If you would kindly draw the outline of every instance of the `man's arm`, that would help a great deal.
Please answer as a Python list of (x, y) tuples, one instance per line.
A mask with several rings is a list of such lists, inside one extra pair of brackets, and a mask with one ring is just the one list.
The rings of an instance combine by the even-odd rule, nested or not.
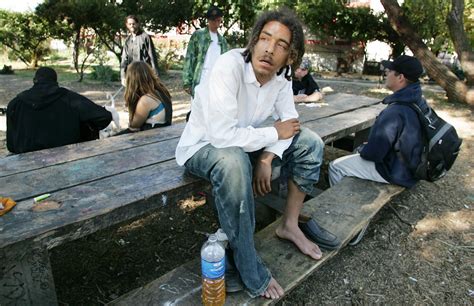
[(275, 156), (273, 153), (263, 151), (256, 162), (253, 178), (253, 187), (254, 193), (260, 196), (263, 196), (271, 191), (271, 187), (272, 161)]
[(128, 63), (128, 49), (127, 47), (128, 39), (127, 37), (123, 46), (121, 59), (120, 68), (121, 79), (122, 85), (125, 85), (126, 71), (126, 70)]
[(322, 99), (324, 96), (321, 92), (317, 91), (316, 91), (309, 95), (302, 94), (294, 96), (294, 101), (298, 103), (299, 102), (316, 102)]
[(192, 93), (192, 87), (195, 67), (196, 63), (197, 43), (197, 32), (194, 32), (189, 41), (183, 66), (183, 76), (182, 74), (183, 82), (183, 87), (186, 92), (191, 95)]
[(79, 114), (79, 118), (82, 123), (86, 123), (92, 128), (98, 130), (96, 131), (103, 129), (109, 125), (112, 119), (112, 114), (103, 107), (96, 104), (87, 98), (83, 96), (73, 92), (69, 92), (71, 99), (71, 104), (74, 108)]
[[(272, 160), (277, 156), (273, 153), (268, 151), (263, 151), (260, 155), (256, 163), (253, 179), (253, 189), (256, 194), (262, 196), (270, 192), (271, 190)], [(274, 125), (278, 132), (279, 139), (289, 139), (291, 138), (300, 131), (300, 122), (296, 119), (291, 119), (284, 122), (279, 121), (281, 120), (276, 121)]]
[[(275, 110), (273, 115), (274, 119), (279, 120), (282, 122), (285, 122), (290, 119), (299, 117), (294, 104), (293, 99), (292, 83), (289, 80), (285, 85), (285, 87), (281, 89), (277, 97), (275, 105)], [(272, 152), (281, 158), (284, 152), (290, 145), (292, 141), (292, 137), (287, 139), (282, 138), (276, 143), (266, 147), (264, 151)], [(299, 132), (299, 120), (297, 128)]]
[(388, 109), (387, 109), (381, 113), (372, 127), (369, 135), (368, 142), (365, 144), (360, 152), (361, 157), (367, 160), (375, 162), (382, 162), (385, 157), (390, 150), (394, 150), (394, 144), (398, 138), (399, 128), (403, 124), (399, 114)]

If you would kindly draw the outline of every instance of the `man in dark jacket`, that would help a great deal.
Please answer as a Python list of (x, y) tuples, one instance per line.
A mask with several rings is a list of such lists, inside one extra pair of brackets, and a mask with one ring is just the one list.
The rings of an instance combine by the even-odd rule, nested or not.
[(158, 76), (158, 59), (152, 39), (147, 33), (142, 30), (137, 16), (130, 15), (125, 18), (125, 24), (130, 34), (126, 39), (123, 47), (122, 56), (120, 67), (122, 85), (125, 86), (126, 73), (128, 65), (135, 61), (141, 61), (145, 62), (151, 66)]
[(421, 86), (418, 80), (423, 71), (421, 63), (414, 57), (403, 55), (392, 61), (383, 61), (386, 77), (386, 87), (394, 92), (382, 101), (388, 105), (377, 118), (371, 130), (367, 143), (360, 148), (358, 153), (340, 158), (330, 163), (329, 172), (330, 184), (333, 185), (339, 182), (345, 176), (357, 177), (378, 182), (395, 184), (409, 188), (417, 182), (410, 169), (414, 169), (419, 163), (423, 146), (421, 125), (415, 111), (408, 106), (409, 103), (415, 103), (425, 112), (428, 107), (425, 100), (422, 96)]
[(38, 69), (33, 80), (34, 84), (32, 88), (21, 93), (8, 104), (7, 111), (7, 149), (14, 153), (22, 153), (60, 146), (89, 140), (98, 139), (99, 131), (107, 126), (112, 121), (112, 115), (103, 107), (97, 105), (85, 97), (64, 88), (58, 87), (56, 70), (46, 67)]

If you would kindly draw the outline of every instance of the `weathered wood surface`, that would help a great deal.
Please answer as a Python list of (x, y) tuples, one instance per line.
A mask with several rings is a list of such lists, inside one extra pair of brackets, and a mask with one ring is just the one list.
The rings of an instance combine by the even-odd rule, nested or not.
[(202, 180), (184, 173), (183, 168), (178, 166), (173, 160), (131, 171), (53, 193), (48, 200), (59, 201), (62, 205), (59, 209), (41, 212), (32, 212), (33, 200), (20, 201), (14, 209), (0, 219), (0, 248), (34, 237), (44, 242), (50, 248), (70, 240), (74, 240), (117, 223), (124, 221), (169, 204), (172, 198), (196, 188), (202, 188), (206, 185)]
[[(150, 130), (142, 132), (124, 135), (108, 138), (98, 141), (93, 141), (76, 144), (21, 154), (8, 156), (0, 159), (0, 177), (9, 176), (17, 173), (28, 172), (33, 170), (47, 167), (95, 156), (100, 156), (115, 152), (175, 138), (179, 138), (186, 124), (182, 123), (163, 128)], [(297, 109), (300, 115), (301, 122), (305, 122), (330, 116), (379, 103), (378, 99), (347, 94), (335, 94), (326, 96), (325, 102), (329, 104), (318, 108), (310, 108), (304, 105), (297, 105)]]
[(0, 249), (0, 305), (57, 305), (55, 287), (48, 254), (47, 250), (33, 241), (24, 241), (21, 245)]
[(88, 183), (100, 179), (117, 175), (155, 164), (174, 159), (175, 148), (178, 142), (178, 137), (173, 139), (130, 148), (72, 161), (67, 163), (62, 163), (38, 169), (32, 171), (19, 173), (4, 177), (0, 177), (0, 194), (7, 195), (17, 201), (21, 201), (46, 193), (52, 193), (72, 187)]
[(179, 138), (184, 128), (185, 123), (181, 123), (169, 127), (128, 134), (92, 141), (74, 144), (43, 150), (8, 156), (0, 159), (0, 177), (9, 176), (15, 174), (65, 163), (90, 157), (107, 155), (112, 152), (124, 150), (145, 145), (175, 138)]
[[(175, 182), (174, 189), (184, 188), (197, 181), (184, 178), (184, 169), (176, 165), (173, 159), (176, 139), (159, 142), (97, 156), (32, 171), (28, 175), (21, 173), (0, 179), (0, 194), (9, 195), (14, 194), (14, 199), (22, 198), (15, 209), (0, 219), (0, 246), (37, 236), (49, 236), (48, 231), (55, 231), (55, 237), (60, 232), (66, 232), (70, 225), (94, 219), (106, 214), (118, 207), (123, 207), (167, 190), (149, 187), (146, 191), (141, 190), (152, 183), (162, 187), (171, 182)], [(308, 127), (317, 131), (327, 142), (339, 135), (347, 135), (355, 126), (369, 124), (380, 109), (379, 104), (354, 111), (350, 114), (346, 113), (308, 123)], [(61, 201), (62, 207), (58, 210), (43, 212), (34, 212), (30, 210), (33, 204), (32, 197), (44, 193), (51, 193), (49, 200)], [(87, 214), (81, 212), (79, 221), (77, 214), (87, 206)], [(12, 237), (6, 230), (17, 233)], [(127, 220), (126, 216), (116, 221)]]
[(353, 110), (370, 106), (376, 104), (380, 103), (380, 99), (377, 99), (364, 96), (359, 96), (350, 94), (340, 93), (336, 93), (338, 94), (326, 95), (323, 101), (329, 105), (321, 105), (321, 107), (309, 107), (305, 104), (297, 104), (297, 109), (300, 116), (299, 118), (301, 122), (306, 122), (332, 116), (343, 113), (352, 111)]
[[(377, 183), (353, 178), (344, 178), (341, 183), (327, 190), (315, 198), (305, 203), (303, 213), (314, 218), (324, 227), (338, 236), (341, 240), (344, 247), (378, 211), (393, 197), (404, 190), (397, 186)], [(275, 277), (287, 293), (333, 256), (339, 252), (338, 250), (324, 252), (322, 259), (317, 261), (313, 260), (299, 252), (292, 243), (277, 238), (274, 233), (281, 219), (279, 219), (255, 235), (255, 241), (257, 250)], [(143, 287), (136, 289), (112, 302), (111, 305), (129, 305), (133, 304), (146, 305), (191, 305), (200, 303), (200, 262), (198, 258), (174, 270)], [(226, 305), (256, 304), (268, 304), (276, 302), (260, 298), (251, 299), (245, 292), (227, 294)], [(186, 282), (182, 280), (193, 280)]]
[(326, 143), (328, 143), (346, 136), (358, 131), (363, 130), (372, 126), (376, 117), (385, 106), (381, 105), (374, 105), (369, 107), (366, 107), (349, 112), (342, 113), (334, 116), (324, 118), (314, 121), (306, 122), (303, 126), (312, 130), (318, 133), (324, 141)]
[[(158, 142), (154, 142), (111, 152), (101, 155), (93, 155), (88, 158), (84, 158), (65, 163), (61, 163), (30, 171), (0, 177), (0, 194), (7, 195), (17, 201), (26, 200), (45, 193), (52, 193), (79, 185), (98, 180), (169, 160), (174, 159), (174, 149), (178, 141), (178, 137)], [(304, 126), (318, 132), (322, 139), (327, 143), (356, 131), (370, 127), (383, 106), (375, 105), (355, 110), (349, 113), (343, 113), (314, 121), (307, 122)], [(138, 156), (141, 158), (130, 158)]]

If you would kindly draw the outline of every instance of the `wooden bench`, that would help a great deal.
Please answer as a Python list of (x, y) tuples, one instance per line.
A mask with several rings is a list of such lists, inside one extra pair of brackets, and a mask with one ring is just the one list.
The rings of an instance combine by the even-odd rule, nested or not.
[[(57, 301), (53, 277), (49, 260), (49, 250), (63, 243), (77, 239), (113, 225), (129, 220), (166, 206), (187, 193), (206, 188), (209, 184), (197, 178), (185, 175), (184, 168), (177, 165), (174, 159), (174, 151), (185, 124), (177, 124), (169, 127), (95, 141), (0, 158), (0, 195), (13, 198), (18, 204), (12, 211), (0, 218), (0, 269), (2, 276), (0, 283), (0, 297), (7, 303), (56, 305)], [(377, 99), (343, 94), (335, 94), (326, 98), (328, 105), (317, 109), (298, 106), (300, 118), (304, 125), (316, 131), (327, 143), (353, 133), (364, 130), (372, 125), (376, 116), (383, 108)], [(32, 211), (33, 198), (44, 193), (52, 194), (49, 199), (61, 203), (60, 209), (41, 212)]]
[[(337, 185), (328, 189), (316, 197), (305, 203), (302, 213), (311, 216), (321, 225), (339, 237), (342, 242), (341, 248), (347, 244), (373, 217), (392, 197), (403, 191), (402, 187), (362, 180), (354, 178), (345, 178)], [(125, 295), (114, 301), (109, 305), (128, 305), (132, 304), (145, 305), (195, 305), (200, 303), (201, 286), (200, 259), (196, 258), (164, 275), (156, 280)], [(328, 260), (341, 250), (323, 251), (323, 258), (317, 261), (313, 260), (299, 252), (292, 243), (277, 238), (274, 233), (280, 218), (255, 235), (256, 248), (273, 275), (279, 282), (287, 293)], [(253, 299), (243, 292), (227, 294), (226, 304), (230, 305), (253, 304), (268, 304), (273, 302), (260, 297)]]

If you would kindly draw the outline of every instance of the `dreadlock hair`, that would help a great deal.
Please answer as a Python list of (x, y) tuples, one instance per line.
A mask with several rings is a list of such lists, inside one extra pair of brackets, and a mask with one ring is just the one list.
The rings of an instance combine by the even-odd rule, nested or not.
[(291, 78), (291, 70), (294, 70), (299, 66), (305, 51), (304, 42), (304, 35), (302, 25), (294, 13), (287, 8), (282, 8), (272, 11), (268, 11), (261, 14), (254, 25), (252, 31), (251, 36), (245, 50), (242, 53), (246, 63), (250, 62), (252, 57), (252, 53), (259, 39), (260, 34), (265, 25), (269, 22), (276, 21), (286, 26), (291, 31), (291, 40), (289, 52), (289, 57), (292, 61), (291, 69), (289, 65), (281, 68), (277, 75), (285, 72), (285, 76), (289, 81)]

